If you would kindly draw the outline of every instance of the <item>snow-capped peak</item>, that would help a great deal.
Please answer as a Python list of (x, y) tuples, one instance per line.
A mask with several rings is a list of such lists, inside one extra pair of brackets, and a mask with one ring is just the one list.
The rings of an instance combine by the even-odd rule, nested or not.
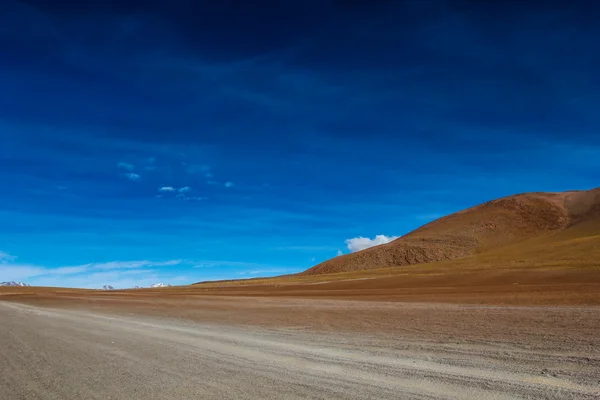
[(148, 287), (152, 288), (158, 288), (169, 287), (172, 285), (161, 283), (155, 283), (157, 284), (153, 284)]
[(102, 288), (102, 289), (107, 291), (114, 290), (114, 289), (115, 288), (110, 285), (104, 285)]
[(31, 286), (27, 284), (22, 282), (9, 281), (7, 282), (0, 282), (0, 286), (9, 286), (20, 287), (24, 287)]

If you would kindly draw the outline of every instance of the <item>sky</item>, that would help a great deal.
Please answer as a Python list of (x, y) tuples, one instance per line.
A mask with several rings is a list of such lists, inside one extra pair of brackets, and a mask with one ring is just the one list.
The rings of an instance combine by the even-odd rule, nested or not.
[(490, 200), (520, 192), (589, 189), (600, 185), (600, 50), (599, 1), (473, 1), (247, 0), (65, 1), (1, 0), (0, 11), (0, 281), (20, 280), (33, 285), (99, 288), (105, 285), (123, 288), (160, 282), (176, 285), (208, 280), (276, 275), (301, 271), (335, 256), (389, 241), (441, 216)]

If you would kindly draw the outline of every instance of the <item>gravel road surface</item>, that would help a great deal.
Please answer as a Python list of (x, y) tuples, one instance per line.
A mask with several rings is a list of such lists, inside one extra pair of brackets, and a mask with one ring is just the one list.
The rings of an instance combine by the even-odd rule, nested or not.
[(0, 302), (0, 400), (45, 399), (351, 399), (600, 399), (600, 356), (596, 354), (572, 354), (498, 344), (481, 345), (453, 343), (407, 342), (395, 337), (377, 340), (355, 333), (319, 334), (293, 327), (269, 328), (230, 326), (223, 324), (211, 324), (157, 317), (42, 308), (14, 303)]

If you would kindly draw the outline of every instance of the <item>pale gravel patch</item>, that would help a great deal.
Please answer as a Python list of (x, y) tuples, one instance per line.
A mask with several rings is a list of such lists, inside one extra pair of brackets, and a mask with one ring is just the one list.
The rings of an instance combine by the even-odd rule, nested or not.
[(423, 342), (401, 343), (395, 338), (384, 339), (356, 333), (325, 334), (301, 330), (234, 326), (134, 315), (115, 315), (77, 310), (46, 309), (18, 304), (0, 303), (0, 399), (197, 399), (481, 399), (600, 399), (596, 372), (600, 372), (598, 359), (549, 353), (538, 350), (527, 351), (497, 346)]

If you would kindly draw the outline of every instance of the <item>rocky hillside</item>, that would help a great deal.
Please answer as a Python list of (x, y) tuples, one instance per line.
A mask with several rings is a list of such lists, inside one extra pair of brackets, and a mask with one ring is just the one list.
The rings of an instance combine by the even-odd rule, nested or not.
[(566, 230), (579, 224), (589, 224), (596, 226), (600, 221), (600, 188), (587, 191), (573, 191), (558, 193), (528, 193), (511, 196), (495, 200), (446, 216), (421, 227), (389, 243), (331, 259), (315, 266), (302, 273), (307, 275), (372, 269), (456, 259), (479, 254), (530, 239)]

